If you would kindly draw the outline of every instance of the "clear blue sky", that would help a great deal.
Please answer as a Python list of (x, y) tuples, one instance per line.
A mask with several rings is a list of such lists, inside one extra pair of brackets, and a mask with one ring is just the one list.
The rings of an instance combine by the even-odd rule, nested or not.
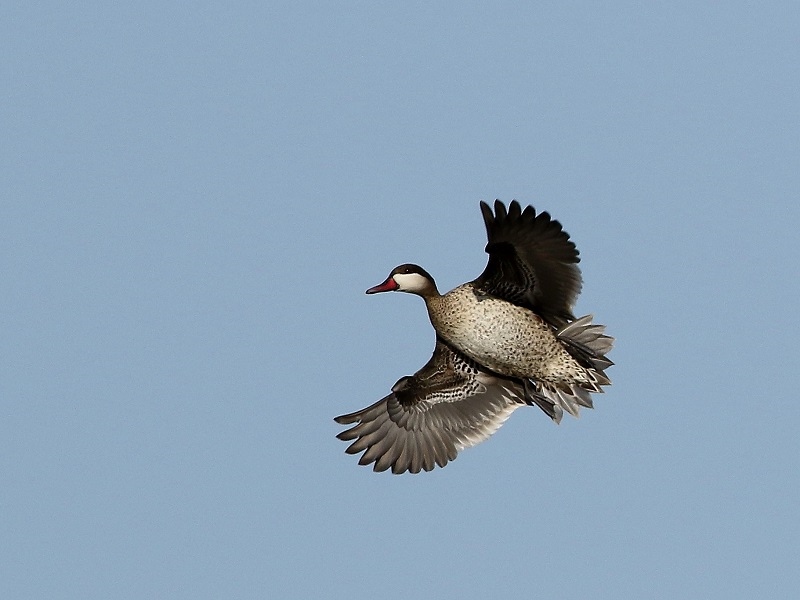
[[(9, 599), (492, 598), (796, 598), (800, 592), (800, 403), (797, 390), (800, 202), (800, 6), (795, 2), (655, 3), (235, 2), (15, 3), (2, 9), (0, 124), (0, 409), (0, 597)], [(418, 297), (363, 294), (400, 262), (418, 262), (446, 289), (477, 276), (486, 262), (479, 199), (531, 203), (559, 218), (582, 252), (585, 286), (576, 311), (593, 314), (617, 339), (609, 393), (596, 398), (596, 409), (556, 426), (537, 410), (521, 410), (488, 442), (463, 453), (448, 468), (417, 476), (375, 474), (344, 454), (332, 417), (370, 404), (429, 359), (434, 337)]]

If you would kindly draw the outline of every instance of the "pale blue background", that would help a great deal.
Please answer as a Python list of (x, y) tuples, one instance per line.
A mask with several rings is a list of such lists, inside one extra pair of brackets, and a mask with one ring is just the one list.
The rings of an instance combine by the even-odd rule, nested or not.
[[(797, 598), (800, 588), (798, 336), (800, 185), (800, 11), (799, 3), (237, 2), (13, 3), (2, 8), (0, 268), (0, 598), (383, 598)], [(479, 199), (529, 202), (560, 219), (582, 250), (585, 284), (577, 312), (593, 312), (617, 339), (610, 391), (582, 416), (555, 426), (537, 410), (520, 410), (495, 437), (442, 470), (414, 477), (374, 473), (344, 454), (332, 416), (367, 406), (428, 359), (434, 339), (419, 299), (403, 295), (364, 296), (398, 262), (420, 262), (446, 290), (477, 275), (486, 263)]]

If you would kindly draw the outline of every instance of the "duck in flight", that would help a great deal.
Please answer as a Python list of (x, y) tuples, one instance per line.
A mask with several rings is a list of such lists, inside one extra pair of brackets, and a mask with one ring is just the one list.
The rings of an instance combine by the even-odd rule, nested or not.
[(395, 267), (384, 282), (367, 290), (367, 294), (396, 291), (422, 296), (437, 339), (431, 360), (412, 376), (402, 377), (392, 388), (391, 393), (371, 406), (336, 418), (337, 423), (351, 426), (336, 437), (352, 442), (345, 452), (352, 454), (363, 452), (358, 464), (371, 465), (376, 472), (391, 469), (393, 473), (429, 471), (454, 460), (460, 450), (476, 445), (491, 436), (519, 406), (536, 405), (558, 424), (565, 410), (577, 418), (580, 407), (592, 408), (592, 395), (611, 383), (604, 371), (613, 364), (607, 357), (614, 339), (604, 334), (605, 326), (592, 323), (592, 315), (576, 318), (571, 310), (582, 287), (578, 250), (558, 221), (528, 205), (524, 210), (516, 200), (507, 207), (498, 199), (492, 208), (482, 201), (480, 205), (486, 227), (488, 263), (480, 277), (441, 295), (432, 276), (418, 265), (406, 264)]

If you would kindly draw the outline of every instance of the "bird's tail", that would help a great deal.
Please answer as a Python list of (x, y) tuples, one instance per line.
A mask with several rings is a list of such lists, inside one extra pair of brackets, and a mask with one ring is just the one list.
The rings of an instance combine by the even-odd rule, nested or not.
[(585, 369), (586, 381), (572, 384), (557, 384), (545, 381), (531, 380), (526, 383), (526, 395), (555, 421), (559, 422), (564, 410), (577, 417), (581, 406), (589, 408), (594, 407), (590, 393), (603, 393), (602, 387), (612, 384), (604, 371), (614, 363), (605, 355), (612, 349), (614, 338), (604, 334), (605, 326), (592, 323), (592, 315), (586, 315), (567, 324), (557, 331), (556, 335), (570, 355)]
[[(604, 334), (605, 326), (592, 323), (593, 315), (586, 315), (569, 323), (561, 328), (556, 334), (559, 340), (563, 342), (566, 349), (575, 360), (588, 370), (593, 372), (596, 378), (596, 386), (610, 385), (610, 381), (605, 374), (604, 370), (614, 364), (606, 355), (613, 347), (614, 338)], [(590, 391), (603, 391), (598, 388)]]

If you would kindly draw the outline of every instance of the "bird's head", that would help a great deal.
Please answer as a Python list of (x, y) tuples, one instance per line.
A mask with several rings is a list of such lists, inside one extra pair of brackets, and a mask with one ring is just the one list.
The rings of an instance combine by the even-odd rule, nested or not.
[(413, 264), (403, 264), (393, 269), (386, 280), (382, 283), (367, 290), (366, 293), (369, 294), (392, 291), (400, 291), (425, 296), (438, 293), (435, 282), (431, 275), (420, 266)]

